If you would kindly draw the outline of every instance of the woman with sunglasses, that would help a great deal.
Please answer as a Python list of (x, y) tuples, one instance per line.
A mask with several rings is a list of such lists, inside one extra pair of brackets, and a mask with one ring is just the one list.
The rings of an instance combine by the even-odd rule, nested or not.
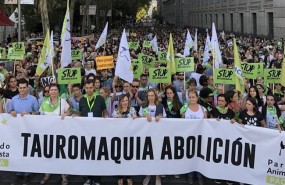
[(46, 100), (49, 96), (50, 98), (49, 90), (49, 86), (45, 86), (47, 87), (44, 87), (43, 92), (43, 97), (42, 97), (39, 99), (38, 100), (40, 107), (43, 101), (44, 100)]
[(116, 109), (118, 105), (119, 100), (119, 96), (123, 94), (123, 82), (117, 78), (119, 77), (117, 76), (115, 76), (113, 80), (112, 87), (113, 93), (111, 99), (112, 107), (112, 111)]
[[(59, 88), (57, 84), (50, 84), (49, 89), (49, 91), (50, 97), (45, 98), (42, 103), (40, 107), (39, 111), (41, 115), (54, 116), (61, 116), (62, 119), (66, 116), (70, 115), (69, 111), (70, 107), (68, 103), (63, 99), (59, 97)], [(44, 178), (40, 181), (40, 183), (41, 185), (46, 184), (49, 178), (50, 178), (50, 174), (45, 174)], [(61, 184), (64, 185), (68, 185), (67, 175), (63, 175), (62, 173), (62, 179)]]
[[(113, 112), (112, 115), (113, 118), (133, 118), (133, 119), (138, 117), (136, 113), (136, 110), (132, 107), (131, 107), (130, 103), (129, 98), (126, 94), (122, 94), (121, 96), (120, 94), (118, 106)], [(123, 176), (119, 176), (118, 179), (118, 185), (123, 185)], [(132, 185), (133, 184), (132, 180), (130, 176), (126, 176), (126, 177), (128, 184), (128, 185)]]

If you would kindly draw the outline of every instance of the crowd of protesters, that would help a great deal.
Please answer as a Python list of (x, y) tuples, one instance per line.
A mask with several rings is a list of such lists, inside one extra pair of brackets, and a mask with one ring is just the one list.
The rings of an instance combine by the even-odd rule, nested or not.
[[(132, 118), (144, 117), (149, 122), (159, 122), (161, 118), (202, 119), (213, 118), (230, 120), (230, 123), (236, 123), (279, 130), (283, 130), (284, 119), (282, 114), (285, 109), (284, 87), (280, 84), (265, 84), (262, 77), (255, 80), (247, 80), (245, 84), (245, 93), (238, 92), (233, 85), (216, 84), (213, 79), (213, 58), (209, 52), (210, 58), (207, 63), (203, 63), (206, 35), (198, 32), (198, 51), (191, 50), (190, 56), (194, 57), (195, 71), (186, 73), (180, 72), (172, 75), (172, 83), (155, 84), (149, 82), (148, 72), (145, 68), (139, 79), (134, 79), (132, 83), (127, 82), (114, 75), (114, 69), (96, 70), (95, 57), (113, 55), (115, 65), (117, 60), (121, 29), (109, 31), (107, 40), (105, 45), (95, 51), (95, 45), (101, 33), (97, 33), (88, 38), (72, 38), (72, 49), (81, 49), (83, 53), (82, 60), (72, 61), (69, 67), (81, 67), (82, 84), (58, 85), (53, 83), (45, 87), (41, 82), (41, 78), (51, 75), (51, 70), (47, 69), (41, 76), (36, 75), (36, 68), (38, 63), (42, 45), (35, 43), (26, 43), (26, 55), (22, 61), (5, 62), (5, 59), (0, 65), (0, 79), (1, 83), (0, 94), (1, 98), (0, 105), (0, 112), (9, 113), (13, 116), (19, 114), (23, 115), (38, 114), (50, 116), (72, 116), (95, 117)], [(157, 36), (160, 51), (168, 52), (169, 33), (172, 33), (176, 57), (183, 55), (186, 34), (186, 30), (164, 25), (157, 25), (153, 27), (135, 27), (128, 30), (128, 41), (137, 41), (141, 44), (137, 50), (130, 50), (131, 58), (137, 59), (139, 53), (156, 57), (156, 67), (158, 68), (165, 65), (159, 63), (156, 53), (150, 48), (142, 48), (143, 40), (150, 40), (155, 36)], [(242, 62), (255, 63), (262, 63), (265, 68), (281, 68), (283, 57), (283, 41), (246, 37), (236, 37)], [(219, 34), (219, 42), (222, 53), (223, 63), (220, 67), (232, 67), (234, 55), (232, 46), (229, 41), (235, 36), (231, 34)], [(60, 69), (61, 44), (55, 44), (54, 70)], [(203, 175), (199, 173), (189, 172), (188, 177), (188, 183), (192, 185), (196, 173), (199, 185), (204, 184)], [(99, 185), (101, 180), (99, 176), (88, 176), (84, 185), (94, 184)], [(29, 173), (17, 173), (15, 182), (21, 178), (23, 185), (28, 184)], [(126, 178), (128, 185), (133, 185), (132, 177), (118, 177), (118, 185), (123, 185), (123, 179)], [(45, 174), (39, 183), (44, 184), (48, 182), (51, 174)], [(68, 176), (62, 174), (62, 185), (68, 185)], [(161, 176), (155, 176), (155, 185), (162, 185)], [(146, 176), (143, 181), (143, 185), (149, 184), (152, 176)], [(216, 184), (221, 184), (223, 180), (215, 180)], [(235, 182), (224, 181), (229, 185)], [(190, 29), (193, 35), (195, 29)], [(174, 176), (179, 179), (179, 174)]]

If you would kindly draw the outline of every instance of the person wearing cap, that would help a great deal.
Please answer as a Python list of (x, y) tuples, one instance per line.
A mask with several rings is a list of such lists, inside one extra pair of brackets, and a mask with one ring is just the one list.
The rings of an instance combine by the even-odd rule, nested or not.
[(212, 107), (213, 96), (214, 96), (213, 92), (210, 88), (206, 87), (201, 90), (199, 96), (200, 94), (199, 104), (207, 109), (207, 116), (210, 116), (210, 111), (212, 110), (213, 106)]

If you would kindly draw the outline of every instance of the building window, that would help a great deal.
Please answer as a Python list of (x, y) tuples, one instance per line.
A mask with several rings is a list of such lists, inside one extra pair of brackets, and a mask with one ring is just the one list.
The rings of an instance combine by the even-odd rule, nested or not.
[(268, 27), (268, 38), (269, 36), (272, 40), (274, 36), (274, 25), (273, 12), (269, 12), (268, 15), (268, 25), (267, 23)]
[(218, 14), (214, 15), (216, 16), (216, 21), (215, 22), (217, 23), (215, 23), (217, 31), (219, 29), (218, 25), (219, 26), (218, 18)]
[(240, 32), (243, 33), (244, 33), (244, 20), (243, 13), (240, 13)]
[(230, 27), (231, 25), (230, 29), (232, 33), (234, 29), (233, 28), (233, 13), (231, 13), (230, 16)]
[(257, 17), (256, 13), (252, 13), (252, 20), (253, 30), (252, 30), (254, 35), (258, 34), (257, 33)]
[(222, 14), (222, 19), (223, 27), (223, 31), (225, 31), (225, 14)]

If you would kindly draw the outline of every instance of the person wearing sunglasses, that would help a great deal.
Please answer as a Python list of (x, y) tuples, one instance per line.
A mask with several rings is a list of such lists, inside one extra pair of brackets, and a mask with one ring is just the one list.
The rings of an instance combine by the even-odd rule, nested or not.
[(138, 91), (140, 83), (138, 79), (133, 79), (133, 82), (131, 84), (131, 89), (129, 95), (130, 93), (130, 97), (129, 99), (132, 107), (134, 107), (137, 113), (138, 114), (140, 107), (139, 105), (143, 103), (142, 102), (138, 97), (138, 92), (140, 91)]

